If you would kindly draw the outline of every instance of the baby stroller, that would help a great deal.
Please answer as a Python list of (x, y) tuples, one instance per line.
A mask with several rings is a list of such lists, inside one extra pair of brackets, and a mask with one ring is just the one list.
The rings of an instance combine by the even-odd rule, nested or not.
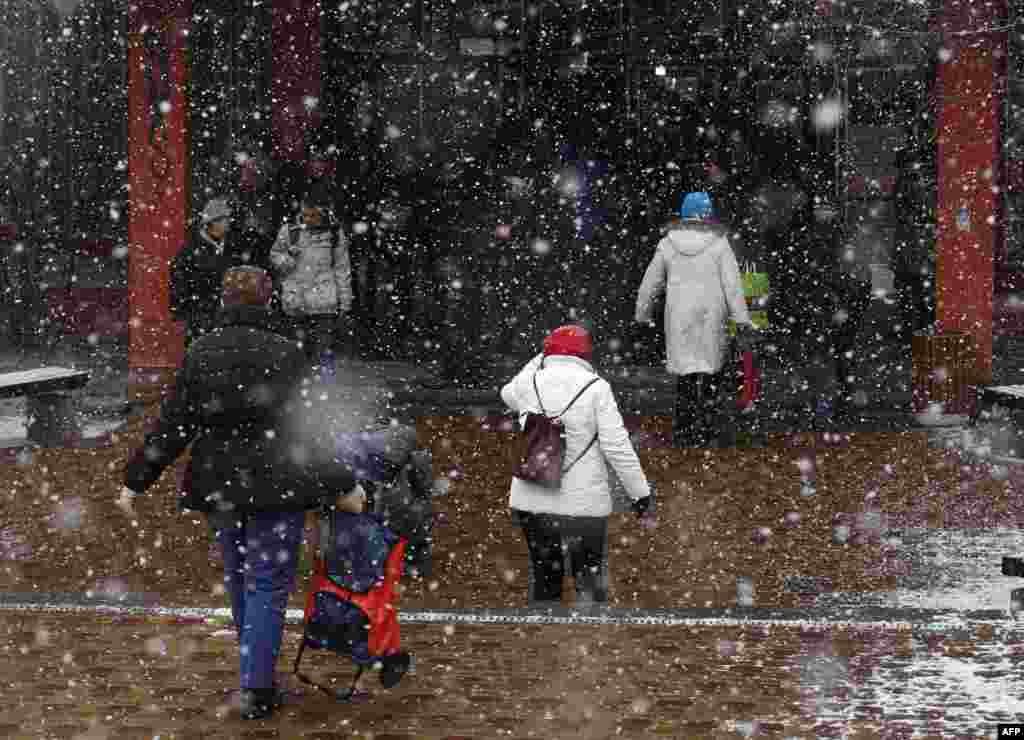
[[(400, 537), (392, 547), (385, 562), (383, 582), (373, 584), (355, 577), (348, 578), (331, 575), (329, 566), (336, 543), (334, 507), (325, 505), (320, 516), (320, 545), (314, 559), (311, 584), (305, 603), (303, 636), (293, 670), (299, 680), (324, 692), (339, 701), (352, 700), (359, 679), (366, 669), (380, 665), (380, 680), (383, 688), (391, 688), (398, 684), (410, 668), (412, 660), (409, 654), (400, 650), (401, 642), (396, 605), (398, 598), (396, 587), (402, 574), (407, 541)], [(299, 670), (305, 647), (313, 649), (326, 649), (351, 659), (357, 668), (352, 684), (345, 689), (332, 689), (313, 680)]]

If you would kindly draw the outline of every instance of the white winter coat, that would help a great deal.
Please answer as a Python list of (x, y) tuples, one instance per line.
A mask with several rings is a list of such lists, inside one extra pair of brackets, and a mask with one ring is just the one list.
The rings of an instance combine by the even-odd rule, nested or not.
[[(511, 508), (529, 512), (571, 516), (608, 517), (612, 510), (608, 462), (614, 470), (630, 497), (636, 501), (650, 494), (649, 485), (629, 437), (610, 385), (606, 380), (600, 379), (583, 393), (562, 419), (566, 434), (566, 467), (581, 454), (597, 433), (598, 439), (563, 477), (561, 488), (555, 490), (513, 477), (509, 504)], [(538, 354), (501, 391), (502, 400), (510, 409), (521, 414), (541, 411), (531, 378), (537, 370), (537, 386), (546, 412), (551, 416), (561, 413), (573, 397), (596, 376), (590, 363), (572, 356), (553, 355), (546, 358)]]
[(281, 229), (270, 251), (270, 262), (279, 278), (282, 308), (285, 314), (292, 317), (326, 315), (349, 312), (353, 299), (351, 265), (348, 243), (342, 228), (338, 227), (337, 242), (332, 259), (331, 247), (333, 233), (328, 229), (309, 229), (302, 226), (285, 224)]
[(680, 224), (661, 240), (644, 276), (638, 293), (635, 317), (638, 322), (650, 322), (653, 299), (667, 287), (665, 306), (665, 327), (667, 350), (667, 368), (670, 373), (681, 375), (719, 372), (726, 358), (727, 342), (727, 320), (731, 318), (738, 324), (751, 324), (737, 261), (726, 237), (717, 230), (699, 225)]

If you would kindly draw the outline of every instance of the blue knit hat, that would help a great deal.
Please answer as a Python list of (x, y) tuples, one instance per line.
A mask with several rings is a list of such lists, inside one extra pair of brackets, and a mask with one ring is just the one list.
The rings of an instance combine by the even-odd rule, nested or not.
[(713, 208), (710, 196), (705, 192), (690, 192), (684, 198), (680, 210), (680, 215), (683, 220), (690, 220), (703, 221), (713, 217)]

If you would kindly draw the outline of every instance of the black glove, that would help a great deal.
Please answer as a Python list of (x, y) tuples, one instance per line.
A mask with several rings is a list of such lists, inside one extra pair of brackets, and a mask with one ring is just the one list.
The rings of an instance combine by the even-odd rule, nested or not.
[(649, 516), (653, 518), (655, 509), (654, 492), (652, 487), (650, 495), (632, 502), (631, 506), (632, 510), (639, 520)]

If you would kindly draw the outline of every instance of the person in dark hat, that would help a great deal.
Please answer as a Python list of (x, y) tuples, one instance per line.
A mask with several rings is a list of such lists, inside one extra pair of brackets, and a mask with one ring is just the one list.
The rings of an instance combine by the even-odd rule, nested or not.
[(243, 719), (258, 719), (270, 715), (283, 698), (275, 681), (275, 664), (280, 651), (288, 596), (295, 584), (306, 511), (318, 509), (329, 491), (350, 493), (357, 483), (348, 469), (335, 466), (330, 490), (322, 486), (318, 472), (333, 454), (319, 439), (301, 433), (295, 418), (303, 413), (302, 390), (308, 384), (306, 359), (295, 343), (271, 330), (268, 306), (273, 288), (268, 274), (259, 267), (243, 266), (229, 269), (222, 283), (222, 309), (216, 327), (190, 345), (172, 392), (161, 408), (159, 421), (127, 463), (119, 505), (130, 514), (132, 497), (149, 489), (190, 445), (192, 449), (182, 487), (182, 508), (206, 513), (222, 548), (225, 584), (239, 641)]
[(211, 330), (215, 325), (220, 303), (221, 282), (227, 269), (241, 261), (229, 251), (229, 233), (232, 220), (232, 208), (227, 198), (217, 197), (208, 201), (200, 217), (200, 224), (191, 242), (184, 245), (172, 260), (170, 275), (170, 309), (175, 319), (184, 323), (186, 349), (198, 338)]
[(271, 249), (270, 262), (278, 280), (281, 308), (295, 337), (301, 343), (311, 363), (334, 364), (326, 355), (333, 351), (336, 330), (349, 314), (353, 298), (351, 261), (348, 241), (341, 225), (337, 223), (333, 213), (333, 194), (326, 181), (317, 181), (312, 184), (305, 194), (298, 223), (283, 225)]

